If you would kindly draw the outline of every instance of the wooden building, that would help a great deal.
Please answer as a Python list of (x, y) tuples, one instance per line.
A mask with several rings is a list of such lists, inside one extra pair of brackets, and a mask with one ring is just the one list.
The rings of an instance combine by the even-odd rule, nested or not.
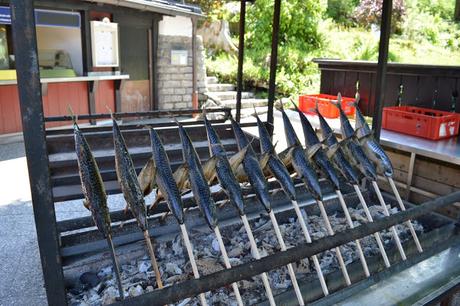
[[(43, 101), (45, 116), (66, 115), (70, 106), (76, 114), (106, 113), (108, 108), (118, 112), (128, 112), (160, 109), (191, 108), (194, 97), (196, 106), (199, 94), (205, 91), (205, 76), (203, 46), (200, 39), (196, 39), (196, 44), (192, 44), (192, 36), (196, 37), (193, 30), (197, 19), (202, 17), (201, 8), (185, 4), (181, 1), (170, 1), (98, 0), (94, 1), (66, 0), (54, 1), (35, 1), (35, 18)], [(10, 7), (8, 1), (0, 1), (0, 135), (22, 131), (12, 38)], [(47, 123), (48, 128), (60, 123)]]

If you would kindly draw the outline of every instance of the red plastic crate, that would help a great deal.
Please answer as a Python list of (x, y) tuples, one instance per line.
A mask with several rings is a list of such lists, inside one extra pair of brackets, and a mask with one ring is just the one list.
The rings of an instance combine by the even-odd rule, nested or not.
[[(337, 101), (337, 96), (324, 94), (315, 94), (313, 95), (303, 95), (299, 96), (299, 109), (306, 113), (311, 114), (315, 114), (314, 110), (316, 105), (316, 101), (318, 101), (318, 108), (321, 115), (327, 118), (339, 118), (339, 111), (330, 101)], [(355, 112), (355, 109), (353, 105), (354, 99), (346, 97), (342, 97), (342, 101), (341, 106), (347, 116), (354, 116)]]
[(385, 107), (383, 111), (382, 128), (428, 139), (435, 140), (443, 139), (458, 135), (459, 131), (460, 116), (454, 113), (424, 108), (408, 106)]

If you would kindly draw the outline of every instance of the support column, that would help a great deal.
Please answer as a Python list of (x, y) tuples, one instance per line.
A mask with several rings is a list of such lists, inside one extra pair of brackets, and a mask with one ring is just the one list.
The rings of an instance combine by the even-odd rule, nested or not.
[(267, 127), (269, 132), (272, 137), (273, 134), (273, 124), (274, 120), (273, 113), (273, 109), (275, 97), (276, 85), (276, 75), (278, 56), (278, 44), (279, 34), (280, 14), (281, 0), (275, 0), (274, 6), (274, 10), (272, 30), (272, 42), (271, 51), (270, 68), (269, 89), (268, 98)]
[(392, 0), (383, 0), (382, 15), (380, 31), (379, 52), (376, 80), (376, 90), (375, 95), (376, 99), (373, 117), (373, 123), (372, 127), (377, 141), (379, 141), (381, 128), (382, 114), (384, 103), (385, 95), (386, 75), (388, 58), (389, 42), (391, 26)]
[(241, 113), (241, 95), (243, 84), (243, 73), (244, 51), (244, 42), (245, 28), (246, 6), (246, 0), (241, 0), (240, 9), (239, 32), (238, 60), (237, 77), (237, 84), (236, 107), (236, 121), (240, 123)]
[(197, 58), (196, 45), (196, 40), (197, 22), (196, 17), (191, 17), (192, 23), (192, 108), (194, 109), (198, 109), (199, 105), (198, 104), (198, 100), (197, 81), (197, 66), (196, 62), (197, 62), (196, 56)]
[(11, 10), (13, 41), (16, 59), (16, 65), (17, 79), (25, 147), (36, 228), (42, 267), (47, 296), (49, 305), (67, 305), (61, 259), (59, 249), (59, 244), (54, 205), (50, 179), (47, 150), (41, 89), (38, 60), (35, 22), (33, 0), (10, 0), (10, 6)]

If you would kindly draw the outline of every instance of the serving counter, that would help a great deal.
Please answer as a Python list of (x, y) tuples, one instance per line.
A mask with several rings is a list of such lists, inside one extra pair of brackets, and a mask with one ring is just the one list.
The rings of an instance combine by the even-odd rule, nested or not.
[[(120, 75), (112, 74), (110, 75), (99, 75), (53, 78), (41, 78), (43, 102), (45, 116), (56, 116), (68, 114), (69, 105), (76, 114), (91, 114), (101, 112), (106, 112), (108, 107), (114, 111), (121, 111), (121, 101), (120, 88), (123, 80), (129, 79), (129, 75), (124, 74)], [(20, 132), (22, 128), (20, 117), (19, 100), (16, 80), (0, 80), (0, 134)], [(46, 123), (47, 127), (59, 126), (62, 123), (57, 122), (55, 123)]]

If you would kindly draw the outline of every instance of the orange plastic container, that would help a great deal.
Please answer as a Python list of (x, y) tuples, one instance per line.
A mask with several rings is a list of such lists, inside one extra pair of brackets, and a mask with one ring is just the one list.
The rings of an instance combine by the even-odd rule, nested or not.
[(382, 128), (402, 133), (434, 140), (444, 139), (458, 135), (459, 131), (460, 116), (458, 114), (442, 111), (425, 108), (408, 106), (385, 107), (383, 111)]
[[(324, 94), (315, 94), (313, 95), (303, 95), (299, 96), (299, 109), (306, 113), (311, 114), (315, 114), (314, 109), (316, 105), (316, 101), (318, 101), (318, 108), (321, 115), (327, 118), (339, 118), (339, 111), (330, 101), (337, 101), (337, 96)], [(354, 98), (342, 97), (342, 101), (341, 106), (347, 116), (354, 116), (355, 112), (355, 108), (351, 103), (354, 102)]]

